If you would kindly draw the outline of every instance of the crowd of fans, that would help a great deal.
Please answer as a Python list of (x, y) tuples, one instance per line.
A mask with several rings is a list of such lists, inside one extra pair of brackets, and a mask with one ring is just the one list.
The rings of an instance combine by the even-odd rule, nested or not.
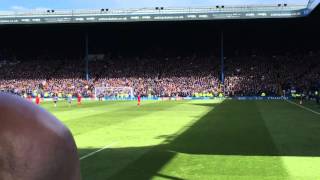
[[(22, 59), (0, 59), (0, 91), (10, 92), (21, 95), (29, 95), (36, 96), (38, 93), (45, 97), (49, 97), (55, 94), (62, 96), (69, 94), (80, 94), (85, 97), (92, 97), (96, 95), (95, 91), (96, 87), (107, 87), (112, 88), (130, 87), (135, 95), (165, 97), (218, 96), (222, 94), (229, 96), (259, 96), (263, 93), (269, 96), (281, 96), (294, 90), (303, 93), (308, 93), (319, 88), (320, 82), (320, 52), (307, 52), (309, 53), (297, 54), (267, 55), (257, 54), (245, 55), (236, 55), (232, 57), (226, 57), (225, 62), (225, 80), (223, 85), (220, 79), (220, 69), (219, 58), (212, 56), (204, 56), (196, 55), (163, 57), (159, 56), (126, 57), (118, 56), (99, 56), (99, 58), (91, 57), (89, 64), (90, 80), (85, 80), (85, 65), (84, 60), (78, 59), (54, 59), (37, 57), (36, 59), (28, 58), (28, 60)], [(129, 91), (122, 91), (118, 89), (116, 92), (109, 91), (104, 95), (115, 96), (124, 93), (128, 95)]]
[(234, 95), (257, 95), (263, 92), (273, 96), (288, 94), (293, 90), (302, 94), (306, 94), (314, 91), (319, 88), (320, 82), (320, 66), (319, 62), (320, 58), (320, 53), (310, 52), (306, 54), (292, 54), (267, 56), (255, 55), (251, 55), (251, 57), (247, 57), (233, 58), (227, 61), (226, 80), (226, 91)]

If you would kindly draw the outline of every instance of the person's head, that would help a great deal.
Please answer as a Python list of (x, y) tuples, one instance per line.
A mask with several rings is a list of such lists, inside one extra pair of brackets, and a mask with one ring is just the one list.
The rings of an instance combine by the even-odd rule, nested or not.
[(0, 179), (7, 180), (81, 180), (79, 162), (76, 145), (72, 136), (68, 129), (53, 116), (41, 108), (19, 97), (0, 93), (0, 165)]

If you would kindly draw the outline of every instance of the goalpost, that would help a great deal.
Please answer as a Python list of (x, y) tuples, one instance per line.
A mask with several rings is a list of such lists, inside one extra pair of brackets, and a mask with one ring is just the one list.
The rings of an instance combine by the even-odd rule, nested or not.
[(134, 98), (134, 91), (132, 87), (95, 87), (95, 98), (98, 99), (102, 98), (103, 99), (107, 98), (110, 99), (126, 99), (128, 100)]

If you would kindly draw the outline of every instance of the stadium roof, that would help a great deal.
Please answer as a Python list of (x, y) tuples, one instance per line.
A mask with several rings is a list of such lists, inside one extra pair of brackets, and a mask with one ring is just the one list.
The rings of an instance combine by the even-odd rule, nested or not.
[(86, 23), (109, 22), (127, 22), (150, 21), (174, 21), (197, 20), (241, 19), (275, 18), (286, 18), (303, 17), (309, 15), (318, 4), (319, 4), (320, 0), (309, 0), (308, 4), (298, 5), (300, 4), (282, 4), (260, 5), (231, 6), (227, 5), (222, 5), (210, 7), (175, 8), (161, 7), (129, 9), (107, 9), (105, 8), (93, 10), (52, 10), (54, 9), (47, 10), (13, 11), (0, 11), (0, 24), (35, 24), (68, 23)]

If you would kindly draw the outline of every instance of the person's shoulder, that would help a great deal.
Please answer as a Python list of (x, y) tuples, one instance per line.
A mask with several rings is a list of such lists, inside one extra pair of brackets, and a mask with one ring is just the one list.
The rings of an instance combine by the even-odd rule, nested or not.
[[(73, 178), (62, 178), (58, 171), (63, 171), (63, 169), (69, 169), (70, 171), (68, 177), (71, 177), (70, 173), (76, 174), (79, 162), (78, 161), (76, 145), (70, 132), (61, 122), (45, 110), (36, 105), (16, 96), (0, 93), (0, 109), (1, 113), (0, 120), (0, 146), (5, 147), (0, 149), (0, 162), (8, 161), (6, 157), (10, 154), (11, 159), (10, 162), (5, 162), (5, 164), (11, 163), (15, 166), (14, 168), (4, 167), (0, 164), (0, 172), (9, 173), (13, 174), (13, 177), (18, 177), (20, 172), (24, 172), (25, 168), (30, 168), (30, 170), (26, 176), (34, 177), (34, 175), (39, 174), (49, 178), (43, 178), (50, 180), (54, 178), (59, 179), (75, 179)], [(56, 167), (51, 167), (50, 164), (55, 164)], [(0, 179), (4, 179), (3, 178), (0, 173)], [(27, 167), (23, 164), (28, 164), (28, 167)], [(49, 171), (41, 171), (43, 169)], [(12, 178), (16, 180), (20, 178)]]
[(45, 131), (53, 136), (64, 136), (68, 134), (69, 130), (57, 119), (52, 115), (42, 108), (20, 97), (6, 94), (0, 93), (0, 110), (2, 115), (0, 119), (1, 119), (1, 126), (3, 129), (6, 125), (8, 131), (13, 127), (9, 127), (12, 123), (18, 126), (22, 126), (25, 128), (21, 130), (23, 130), (32, 132), (32, 129), (39, 129)]

